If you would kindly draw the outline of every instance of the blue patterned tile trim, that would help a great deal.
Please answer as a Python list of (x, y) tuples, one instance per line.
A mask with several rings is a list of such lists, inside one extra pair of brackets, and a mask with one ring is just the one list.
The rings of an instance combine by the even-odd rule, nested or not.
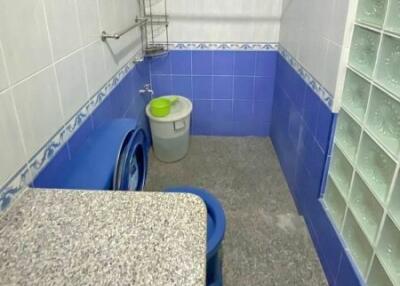
[(226, 50), (249, 51), (278, 51), (279, 43), (220, 43), (216, 43), (196, 42), (192, 42), (188, 43), (184, 42), (177, 42), (173, 43), (169, 43), (169, 48), (172, 50)]
[(21, 191), (25, 189), (30, 184), (32, 180), (47, 164), (75, 132), (88, 118), (93, 112), (107, 97), (111, 92), (134, 67), (134, 63), (130, 61), (107, 82), (99, 91), (95, 93), (67, 123), (63, 125), (53, 137), (29, 160), (28, 164), (19, 170), (5, 185), (0, 188), (0, 214), (5, 211), (12, 201), (16, 199)]
[(333, 96), (324, 88), (322, 84), (317, 81), (294, 57), (281, 45), (279, 45), (279, 52), (282, 56), (293, 68), (301, 77), (306, 83), (320, 98), (329, 108), (332, 112), (333, 108)]

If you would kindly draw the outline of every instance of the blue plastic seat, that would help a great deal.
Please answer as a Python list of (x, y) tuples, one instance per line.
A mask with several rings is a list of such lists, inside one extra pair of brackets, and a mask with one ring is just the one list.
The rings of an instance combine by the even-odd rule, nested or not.
[(83, 143), (70, 158), (62, 156), (63, 152), (59, 152), (37, 177), (31, 185), (38, 188), (84, 189), (95, 190), (112, 190), (116, 164), (125, 142), (137, 139), (138, 143), (132, 145), (134, 147), (139, 144), (144, 148), (141, 158), (142, 167), (140, 188), (142, 188), (146, 179), (147, 159), (147, 150), (146, 146), (147, 142), (144, 132), (137, 128), (137, 124), (135, 120), (131, 119), (114, 119), (91, 132)]
[(190, 193), (199, 196), (205, 202), (207, 209), (207, 285), (212, 286), (222, 285), (222, 262), (221, 255), (219, 252), (221, 244), (224, 238), (226, 224), (226, 220), (223, 208), (219, 201), (210, 193), (203, 189), (188, 187), (174, 187), (164, 190), (167, 192)]

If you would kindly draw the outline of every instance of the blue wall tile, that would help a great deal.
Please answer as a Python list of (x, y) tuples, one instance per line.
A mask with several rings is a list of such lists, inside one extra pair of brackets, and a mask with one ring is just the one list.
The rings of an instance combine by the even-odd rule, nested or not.
[(235, 131), (234, 127), (233, 116), (233, 100), (213, 100), (213, 112), (208, 115), (212, 117), (211, 131), (213, 135), (217, 134), (220, 136), (233, 136)]
[(270, 77), (255, 77), (254, 88), (255, 99), (258, 100), (268, 100), (273, 98), (275, 86), (275, 82), (274, 78)]
[(156, 96), (158, 96), (167, 95), (172, 93), (172, 88), (171, 75), (152, 75), (152, 87)]
[(255, 101), (254, 106), (254, 111), (255, 121), (258, 122), (266, 123), (270, 122), (270, 117), (272, 106), (272, 101), (268, 100), (266, 101)]
[(258, 76), (270, 77), (274, 78), (275, 76), (276, 71), (277, 53), (263, 52), (257, 52), (256, 55), (256, 64), (255, 75)]
[(320, 202), (315, 201), (315, 207), (311, 208), (308, 212), (308, 216), (313, 216), (312, 220), (317, 232), (319, 243), (320, 243), (321, 251), (328, 265), (329, 276), (336, 277), (339, 270), (340, 262), (343, 252), (343, 247), (335, 229), (327, 217), (323, 208)]
[(303, 117), (306, 123), (312, 132), (315, 132), (317, 124), (317, 120), (319, 103), (320, 99), (319, 98), (310, 87), (307, 87), (305, 91), (305, 96), (303, 110)]
[[(151, 66), (157, 73), (152, 72), (152, 82), (156, 97), (163, 94), (176, 94), (185, 96), (193, 100), (194, 110), (197, 110), (196, 104), (201, 104), (200, 110), (205, 110), (212, 107), (212, 113), (196, 111), (192, 118), (192, 134), (231, 136), (269, 136), (273, 101), (274, 97), (276, 64), (279, 59), (275, 51), (261, 52), (243, 51), (239, 52), (233, 51), (170, 51), (170, 57)], [(225, 105), (225, 100), (229, 100), (232, 106), (240, 106), (242, 112), (246, 109), (251, 110), (251, 114), (235, 120), (217, 114), (226, 114)], [(168, 61), (171, 67), (171, 73), (164, 74), (168, 68)], [(215, 114), (213, 123), (210, 120), (210, 114)]]
[(213, 66), (212, 61), (213, 55), (212, 51), (193, 51), (192, 54), (192, 69), (193, 75), (212, 75)]
[(85, 142), (89, 135), (94, 129), (94, 125), (93, 123), (92, 116), (90, 116), (78, 129), (74, 134), (68, 141), (67, 144), (70, 151), (71, 156), (74, 156), (74, 152), (79, 149), (80, 146)]
[(212, 114), (212, 101), (210, 100), (194, 100), (193, 105), (192, 130), (191, 132), (195, 134), (202, 135), (211, 135), (212, 133), (212, 124), (213, 124), (211, 115), (209, 114)]
[(192, 77), (187, 75), (172, 75), (172, 89), (171, 93), (173, 94), (177, 94), (185, 97), (191, 99), (193, 98)]
[[(132, 118), (136, 119), (139, 125), (146, 121), (144, 110), (147, 103), (150, 99), (150, 97), (139, 94), (138, 89), (143, 87), (145, 84), (150, 83), (150, 79), (149, 74), (145, 75), (141, 72), (147, 69), (142, 65), (149, 65), (146, 61), (136, 66), (120, 83), (94, 112), (91, 117), (93, 121), (94, 128), (98, 128), (105, 123), (115, 118)], [(79, 135), (78, 131), (71, 139), (72, 143)], [(155, 76), (152, 78), (168, 78), (171, 76)], [(83, 142), (78, 142), (74, 145), (78, 146)], [(71, 147), (72, 152), (75, 147)]]
[(294, 150), (295, 148), (297, 153), (298, 151), (297, 149), (299, 140), (300, 132), (302, 128), (302, 120), (301, 115), (297, 110), (294, 105), (294, 104), (291, 103), (287, 108), (288, 108), (288, 134), (289, 140), (293, 147)]
[(233, 121), (233, 107), (232, 100), (217, 100), (213, 101), (213, 110), (212, 114), (213, 122), (217, 122), (221, 121), (225, 122), (229, 122)]
[(254, 99), (254, 77), (240, 76), (236, 76), (234, 80), (234, 99), (247, 99), (249, 100)]
[(218, 122), (214, 122), (212, 128), (212, 135), (225, 136), (236, 136), (237, 134), (235, 126), (233, 121), (216, 121)]
[(275, 79), (275, 88), (272, 113), (271, 138), (284, 174), (299, 211), (303, 214), (330, 285), (360, 285), (360, 280), (344, 253), (343, 243), (340, 239), (334, 227), (331, 223), (320, 201), (321, 194), (327, 174), (329, 155), (333, 137), (333, 128), (336, 117), (322, 101), (287, 62), (282, 57), (278, 55)]
[(315, 136), (319, 144), (324, 151), (325, 149), (327, 154), (330, 141), (331, 131), (333, 119), (333, 115), (325, 104), (320, 101), (319, 104), (317, 121), (317, 125), (316, 132)]
[(35, 187), (46, 186), (47, 188), (56, 187), (56, 186), (51, 185), (54, 180), (53, 178), (59, 175), (59, 170), (62, 170), (64, 165), (70, 160), (70, 156), (67, 144), (65, 144), (58, 152), (57, 154), (46, 166), (37, 176), (33, 182), (31, 184), (32, 187)]
[(156, 74), (167, 74), (167, 75), (171, 74), (171, 68), (170, 55), (164, 55), (166, 56), (157, 57), (151, 60), (151, 72), (153, 75)]
[(288, 72), (289, 72), (288, 77), (288, 81), (285, 85), (286, 94), (289, 96), (297, 108), (302, 109), (303, 105), (303, 102), (306, 88), (306, 84), (303, 80), (297, 73), (294, 69), (290, 68)]
[(252, 121), (253, 113), (253, 101), (251, 100), (236, 100), (233, 105), (234, 115), (234, 120), (239, 122), (240, 121)]
[(235, 53), (235, 75), (248, 76), (254, 76), (255, 74), (256, 53), (257, 52), (243, 51), (238, 51), (236, 52)]
[(214, 51), (213, 66), (213, 74), (216, 75), (234, 75), (234, 74), (235, 52), (229, 51)]
[(191, 73), (192, 66), (191, 61), (191, 52), (189, 51), (176, 51), (172, 53), (170, 53), (171, 69), (172, 74), (179, 75), (186, 75)]
[(212, 97), (212, 83), (213, 79), (212, 76), (193, 76), (193, 97), (196, 99), (211, 99)]
[(213, 94), (212, 98), (215, 99), (233, 99), (233, 93), (234, 77), (232, 76), (214, 76), (213, 79)]
[(361, 286), (366, 285), (365, 280), (364, 282), (360, 275), (355, 269), (357, 268), (352, 263), (346, 254), (344, 253), (341, 260), (340, 267), (338, 275), (336, 279), (336, 286), (346, 285), (357, 286)]

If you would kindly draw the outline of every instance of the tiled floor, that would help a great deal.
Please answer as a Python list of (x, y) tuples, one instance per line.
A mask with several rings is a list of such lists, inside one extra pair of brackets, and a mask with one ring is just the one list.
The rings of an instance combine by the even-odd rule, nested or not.
[(205, 188), (217, 196), (223, 204), (228, 222), (227, 230), (224, 243), (224, 285), (265, 285), (269, 286), (296, 285), (316, 286), (321, 285), (327, 285), (323, 272), (302, 218), (298, 215), (278, 162), (270, 140), (263, 138), (193, 137), (188, 155), (182, 160), (176, 163), (168, 164), (159, 162), (151, 153), (149, 177), (146, 190), (157, 191), (169, 186), (188, 185)]

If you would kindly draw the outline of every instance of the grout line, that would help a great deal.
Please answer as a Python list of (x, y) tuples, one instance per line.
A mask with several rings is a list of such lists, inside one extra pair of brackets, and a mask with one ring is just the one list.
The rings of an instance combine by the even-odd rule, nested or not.
[[(82, 47), (81, 51), (82, 50), (80, 57), (80, 61), (83, 68), (84, 73), (84, 77), (86, 90), (86, 98), (88, 99), (90, 98), (89, 89), (88, 74), (86, 65), (84, 51)], [(82, 28), (82, 24), (79, 16), (79, 12), (78, 7), (77, 0), (75, 0), (74, 3), (77, 16), (77, 21), (80, 38), (81, 43), (81, 47), (83, 45)]]
[(4, 90), (0, 91), (0, 93), (3, 93), (3, 91), (7, 91), (11, 85), (11, 81), (10, 78), (8, 65), (6, 61), (5, 55), (4, 54), (4, 50), (1, 38), (0, 40), (0, 56), (3, 62), (4, 67), (5, 71), (6, 79), (7, 82), (7, 86)]
[[(52, 64), (50, 64), (49, 68), (52, 69), (55, 80), (56, 90), (57, 91), (58, 103), (61, 113), (62, 120), (63, 122), (61, 126), (62, 129), (66, 124), (66, 117), (64, 109), (62, 102), (62, 97), (60, 88), (59, 79), (56, 70), (56, 66), (54, 54), (54, 50), (52, 42), (52, 40), (48, 23), (48, 20), (46, 6), (44, 2), (44, 0), (41, 1), (44, 12), (44, 17), (46, 28), (49, 43), (50, 47), (50, 53)], [(68, 147), (67, 145), (68, 156), (71, 160), (71, 155)], [(28, 163), (29, 165), (29, 160)]]
[[(44, 71), (52, 67), (53, 67), (64, 60), (72, 56), (77, 53), (82, 52), (84, 55), (84, 50), (88, 47), (100, 41), (101, 40), (96, 40), (80, 48), (74, 50), (68, 54), (62, 57), (56, 61), (52, 61), (54, 57), (51, 55), (51, 56), (52, 63), (47, 65), (32, 73), (28, 76), (20, 80), (13, 84), (11, 84), (5, 89), (0, 92), (1, 93), (8, 91), (18, 86), (19, 85), (24, 83), (29, 80), (33, 78)], [(50, 55), (51, 53), (52, 55), (52, 49), (50, 46)], [(49, 37), (49, 43), (51, 41)]]

